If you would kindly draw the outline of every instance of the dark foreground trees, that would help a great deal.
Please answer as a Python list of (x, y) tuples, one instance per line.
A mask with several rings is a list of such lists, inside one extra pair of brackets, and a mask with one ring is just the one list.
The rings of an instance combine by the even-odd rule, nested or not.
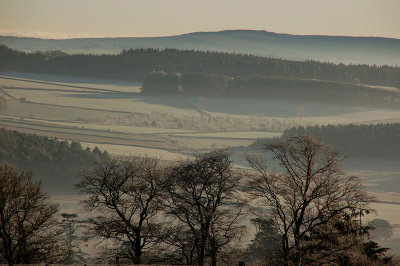
[(241, 199), (238, 193), (238, 188), (241, 181), (241, 176), (238, 171), (234, 169), (227, 150), (220, 150), (201, 155), (189, 160), (179, 163), (170, 170), (170, 184), (164, 204), (168, 215), (173, 218), (178, 230), (174, 235), (170, 243), (178, 248), (184, 258), (184, 264), (204, 265), (207, 259), (209, 264), (216, 265), (218, 257), (225, 247), (241, 235), (244, 229), (241, 220), (243, 212)]
[[(278, 164), (273, 165), (277, 170), (271, 171), (259, 157), (247, 157), (252, 170), (247, 171), (234, 168), (228, 150), (219, 150), (200, 155), (169, 165), (162, 163), (157, 158), (135, 157), (102, 161), (82, 173), (78, 187), (87, 195), (85, 202), (89, 217), (85, 222), (92, 236), (114, 240), (113, 247), (120, 247), (119, 255), (135, 263), (161, 263), (211, 265), (225, 262), (240, 246), (238, 241), (245, 229), (243, 217), (245, 202), (242, 197), (244, 191), (252, 200), (248, 206), (258, 217), (253, 220), (259, 229), (255, 239), (242, 258), (248, 260), (257, 259), (266, 264), (303, 265), (355, 265), (364, 264), (379, 265), (392, 262), (383, 255), (388, 250), (367, 239), (367, 235), (371, 228), (361, 220), (364, 214), (370, 211), (368, 204), (372, 199), (363, 191), (361, 181), (354, 177), (345, 177), (340, 168), (341, 155), (311, 136), (297, 136), (285, 141), (267, 146)], [(57, 206), (50, 203), (40, 189), (40, 185), (31, 181), (31, 173), (18, 171), (12, 165), (4, 164), (0, 166), (0, 263), (32, 263), (73, 262), (79, 250), (75, 242), (74, 225), (81, 221), (73, 214), (63, 214), (64, 221), (60, 224), (56, 218)], [(59, 225), (65, 225), (67, 242), (63, 257), (60, 238), (62, 234)], [(117, 254), (113, 252), (112, 257), (114, 263)]]
[(128, 159), (114, 159), (99, 163), (81, 175), (83, 179), (79, 186), (89, 197), (84, 203), (91, 212), (91, 217), (87, 222), (95, 236), (117, 240), (122, 247), (120, 256), (128, 255), (132, 263), (165, 263), (197, 265), (216, 265), (224, 260), (224, 255), (235, 249), (236, 240), (240, 238), (245, 228), (243, 218), (245, 202), (242, 197), (244, 191), (252, 201), (250, 206), (258, 218), (252, 220), (257, 224), (259, 231), (255, 239), (242, 258), (246, 260), (258, 259), (268, 264), (298, 265), (311, 264), (353, 265), (357, 261), (365, 263), (380, 263), (389, 262), (391, 258), (383, 259), (386, 250), (367, 240), (369, 228), (359, 219), (371, 210), (368, 205), (371, 199), (364, 191), (360, 179), (353, 177), (345, 177), (340, 168), (340, 163), (343, 158), (340, 154), (311, 136), (297, 136), (283, 142), (269, 145), (269, 149), (278, 163), (276, 167), (281, 171), (270, 171), (261, 158), (247, 157), (253, 170), (245, 171), (233, 167), (229, 151), (221, 150), (199, 155), (171, 165), (161, 164), (158, 159), (135, 157)]
[(208, 153), (170, 166), (161, 165), (158, 159), (150, 158), (133, 157), (128, 160), (122, 159), (116, 159), (101, 162), (81, 174), (82, 180), (77, 186), (90, 197), (83, 203), (91, 213), (91, 218), (87, 220), (93, 234), (100, 237), (119, 241), (123, 248), (128, 254), (118, 254), (121, 256), (128, 255), (134, 264), (158, 262), (205, 265), (206, 260), (215, 266), (221, 254), (232, 241), (240, 236), (244, 229), (240, 219), (242, 215), (242, 204), (238, 192), (238, 188), (241, 177), (233, 167), (229, 157), (229, 152), (225, 150)]
[(127, 160), (115, 159), (99, 162), (90, 169), (81, 174), (82, 181), (78, 185), (82, 192), (88, 195), (88, 199), (84, 201), (85, 206), (91, 213), (91, 218), (87, 220), (94, 235), (109, 239), (113, 239), (128, 247), (127, 254), (133, 263), (138, 264), (142, 263), (142, 256), (145, 251), (158, 241), (161, 231), (161, 220), (155, 217), (161, 209), (160, 198), (161, 193), (164, 191), (166, 184), (164, 176), (164, 170), (160, 165), (158, 159), (145, 157), (132, 157)]
[(353, 177), (345, 177), (340, 168), (340, 163), (343, 158), (340, 154), (311, 136), (296, 136), (282, 142), (268, 145), (267, 149), (271, 152), (277, 162), (278, 171), (270, 171), (263, 159), (247, 156), (248, 161), (253, 170), (247, 174), (248, 182), (245, 190), (258, 206), (262, 207), (255, 212), (258, 217), (265, 220), (272, 219), (281, 237), (280, 243), (282, 255), (282, 263), (287, 265), (316, 264), (339, 264), (344, 261), (351, 265), (351, 253), (360, 255), (359, 260), (365, 253), (363, 249), (363, 237), (368, 229), (362, 226), (360, 219), (362, 215), (370, 211), (368, 204), (372, 199), (364, 192), (360, 179)]
[(46, 195), (41, 191), (40, 184), (36, 183), (31, 180), (32, 174), (31, 172), (18, 171), (15, 167), (9, 164), (0, 164), (0, 262), (12, 264), (17, 263), (27, 264), (32, 263), (52, 263), (57, 262), (59, 248), (57, 242), (58, 230), (56, 230), (57, 224), (56, 215), (58, 211), (57, 205), (50, 203)]

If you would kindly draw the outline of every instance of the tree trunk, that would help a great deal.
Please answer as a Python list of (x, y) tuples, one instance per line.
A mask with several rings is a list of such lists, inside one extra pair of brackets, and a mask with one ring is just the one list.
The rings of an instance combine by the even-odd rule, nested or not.
[(217, 250), (214, 246), (211, 251), (211, 266), (216, 266), (217, 264)]
[(289, 251), (287, 245), (287, 237), (288, 236), (284, 235), (282, 237), (282, 245), (283, 261), (285, 266), (289, 265)]
[(141, 264), (142, 247), (141, 246), (141, 238), (140, 234), (137, 234), (136, 240), (134, 244), (134, 256), (135, 254), (133, 261), (134, 264)]
[[(204, 264), (205, 255), (205, 251), (207, 239), (207, 236), (204, 232), (201, 237), (201, 241), (200, 246), (198, 261), (199, 266), (203, 266)], [(201, 229), (207, 232), (208, 228), (206, 229)]]
[(200, 248), (199, 256), (198, 261), (199, 266), (203, 266), (204, 264), (205, 250), (203, 249), (205, 249), (203, 245)]

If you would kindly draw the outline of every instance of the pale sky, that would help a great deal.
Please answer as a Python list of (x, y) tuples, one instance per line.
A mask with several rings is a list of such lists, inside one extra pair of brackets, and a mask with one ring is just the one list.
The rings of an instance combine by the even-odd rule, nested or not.
[(204, 0), (200, 1), (188, 0), (0, 0), (0, 35), (6, 35), (53, 38), (90, 37), (138, 37), (174, 35), (200, 31), (216, 31), (228, 29), (242, 29), (265, 30), (280, 33), (311, 35), (373, 36), (400, 38), (400, 0), (240, 0)]

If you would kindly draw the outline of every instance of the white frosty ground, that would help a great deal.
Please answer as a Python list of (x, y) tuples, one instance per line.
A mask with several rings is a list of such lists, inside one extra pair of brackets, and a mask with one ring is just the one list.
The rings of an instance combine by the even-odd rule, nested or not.
[(357, 123), (376, 122), (388, 120), (395, 122), (395, 120), (400, 121), (400, 111), (392, 109), (375, 109), (377, 110), (366, 111), (347, 113), (340, 114), (332, 116), (316, 117), (309, 117), (310, 120), (316, 124), (340, 124)]
[(165, 150), (148, 148), (143, 147), (131, 146), (122, 145), (108, 144), (99, 144), (95, 143), (81, 142), (82, 147), (89, 147), (92, 149), (97, 146), (101, 150), (106, 150), (111, 153), (117, 155), (123, 156), (140, 155), (145, 155), (162, 159), (160, 160), (165, 160), (170, 161), (175, 160), (186, 157), (180, 154), (171, 152)]

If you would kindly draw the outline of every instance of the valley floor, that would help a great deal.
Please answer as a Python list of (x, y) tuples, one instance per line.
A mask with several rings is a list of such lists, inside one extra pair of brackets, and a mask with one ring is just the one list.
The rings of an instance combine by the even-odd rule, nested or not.
[[(82, 146), (97, 147), (116, 155), (144, 154), (159, 157), (168, 161), (217, 148), (247, 146), (258, 138), (280, 136), (284, 130), (296, 126), (300, 126), (351, 123), (379, 123), (400, 121), (400, 110), (396, 109), (362, 107), (287, 101), (247, 99), (203, 99), (196, 97), (168, 97), (144, 96), (140, 94), (140, 84), (130, 84), (122, 82), (93, 79), (80, 79), (68, 77), (14, 73), (0, 73), (0, 94), (7, 99), (7, 108), (0, 111), (0, 128), (4, 128), (71, 141), (80, 141)], [(346, 166), (345, 171), (362, 177), (368, 190), (378, 199), (373, 205), (378, 213), (369, 215), (366, 219), (382, 218), (390, 222), (395, 230), (391, 239), (381, 242), (400, 254), (400, 166), (395, 162), (370, 162), (353, 160)], [(80, 195), (53, 196), (60, 205), (62, 211), (72, 212), (79, 208)]]

